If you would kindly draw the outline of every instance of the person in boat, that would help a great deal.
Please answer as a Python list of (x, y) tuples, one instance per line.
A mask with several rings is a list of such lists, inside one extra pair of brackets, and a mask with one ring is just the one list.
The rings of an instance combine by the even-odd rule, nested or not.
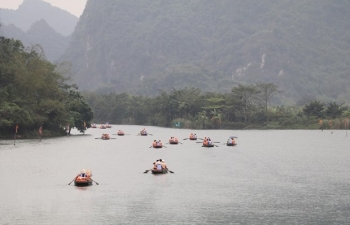
[(208, 138), (207, 141), (208, 139), (208, 144), (211, 145), (212, 145), (212, 142), (209, 136)]
[(155, 164), (155, 166), (156, 168), (154, 169), (158, 170), (162, 170), (162, 165), (160, 161), (161, 160), (157, 160)]
[(232, 144), (232, 139), (230, 137), (227, 141), (227, 144)]
[(167, 169), (167, 167), (164, 160), (161, 159), (159, 160), (162, 167), (162, 169)]
[(142, 129), (141, 134), (147, 134), (147, 132), (144, 127), (143, 130)]
[(157, 141), (156, 144), (157, 146), (161, 146), (162, 144), (161, 140)]
[(232, 144), (236, 144), (235, 141), (235, 139), (234, 138), (230, 139), (232, 140)]

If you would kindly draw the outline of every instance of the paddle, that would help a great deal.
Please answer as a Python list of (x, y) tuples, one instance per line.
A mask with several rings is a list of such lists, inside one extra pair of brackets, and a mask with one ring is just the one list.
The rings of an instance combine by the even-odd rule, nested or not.
[(175, 173), (173, 171), (169, 170), (167, 170), (171, 173)]
[(147, 173), (152, 169), (148, 170), (147, 170), (144, 172), (142, 173)]
[(76, 177), (68, 184), (69, 186), (76, 178)]
[(203, 143), (201, 142), (195, 142), (198, 143)]
[(92, 179), (90, 177), (90, 179), (98, 185), (100, 184), (98, 183)]
[(186, 139), (182, 139), (185, 140), (190, 139), (188, 138), (184, 138)]

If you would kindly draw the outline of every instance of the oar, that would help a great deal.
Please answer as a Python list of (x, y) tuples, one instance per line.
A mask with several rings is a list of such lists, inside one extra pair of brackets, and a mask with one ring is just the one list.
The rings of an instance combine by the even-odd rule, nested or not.
[(153, 145), (149, 147), (150, 148), (154, 147), (153, 146)]
[(76, 177), (68, 184), (69, 186), (76, 178)]
[(221, 143), (219, 142), (212, 142), (215, 143)]
[(185, 138), (182, 140), (186, 140), (190, 138)]
[(175, 173), (173, 171), (169, 170), (167, 170), (171, 173)]
[(161, 146), (167, 148), (167, 146), (163, 145)]
[(183, 144), (182, 142), (178, 142), (178, 143)]
[(97, 139), (102, 139), (100, 138), (94, 138)]
[(198, 143), (203, 143), (201, 142), (195, 142)]
[(99, 185), (97, 182), (90, 178), (90, 179), (98, 185)]
[(147, 170), (144, 172), (142, 173), (147, 173), (152, 169), (148, 170)]
[(154, 136), (153, 135), (153, 134), (148, 133), (148, 135)]
[(220, 147), (218, 145), (214, 145), (216, 147)]

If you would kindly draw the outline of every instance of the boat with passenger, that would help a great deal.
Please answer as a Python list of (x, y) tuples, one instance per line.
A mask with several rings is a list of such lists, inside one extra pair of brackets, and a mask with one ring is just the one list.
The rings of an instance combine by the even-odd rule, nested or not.
[(174, 144), (175, 145), (179, 143), (178, 138), (176, 137), (171, 137), (169, 140), (169, 144)]
[(211, 140), (210, 137), (206, 137), (203, 139), (202, 146), (203, 147), (214, 147), (215, 146)]
[(197, 140), (197, 135), (192, 133), (191, 133), (189, 137), (189, 140)]
[(110, 139), (110, 135), (108, 134), (102, 134), (101, 139), (104, 140), (109, 140)]
[(143, 130), (140, 131), (140, 135), (143, 136), (147, 136), (148, 134), (146, 130), (145, 129), (144, 127)]
[(162, 148), (163, 147), (162, 144), (161, 140), (155, 141), (157, 140), (154, 140), (152, 146), (154, 148)]
[(226, 144), (228, 146), (233, 146), (237, 145), (237, 143), (235, 139), (236, 138), (238, 137), (235, 136), (230, 136), (227, 141)]
[(165, 163), (165, 160), (159, 159), (160, 160), (155, 160), (157, 161), (153, 163), (153, 169), (151, 170), (152, 174), (164, 174), (168, 173), (168, 169)]
[(120, 136), (124, 136), (125, 134), (122, 130), (118, 130), (117, 135)]
[(91, 170), (87, 170), (83, 169), (84, 170), (81, 170), (75, 178), (74, 181), (75, 186), (88, 186), (93, 184), (92, 176), (92, 172)]

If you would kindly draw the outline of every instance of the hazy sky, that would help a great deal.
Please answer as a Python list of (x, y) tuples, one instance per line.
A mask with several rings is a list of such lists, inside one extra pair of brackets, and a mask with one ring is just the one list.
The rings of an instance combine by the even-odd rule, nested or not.
[[(74, 15), (78, 17), (82, 14), (86, 4), (87, 0), (42, 0), (49, 3), (54, 6), (58, 7), (69, 12)], [(21, 5), (23, 1), (24, 0), (0, 0), (0, 8), (13, 9), (17, 9), (19, 5)]]

